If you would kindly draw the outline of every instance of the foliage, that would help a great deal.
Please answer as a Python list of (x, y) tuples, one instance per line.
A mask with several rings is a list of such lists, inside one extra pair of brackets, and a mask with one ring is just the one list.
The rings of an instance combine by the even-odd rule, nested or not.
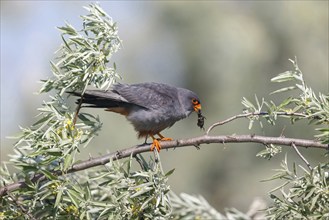
[[(273, 201), (273, 205), (267, 209), (269, 219), (322, 219), (329, 218), (329, 163), (322, 163), (310, 170), (308, 170), (299, 165), (302, 175), (297, 173), (298, 169), (295, 163), (293, 163), (293, 167), (290, 171), (286, 158), (281, 165), (281, 169), (276, 169), (277, 172), (270, 180), (280, 179), (285, 181), (282, 185), (274, 189), (270, 192), (270, 196)], [(280, 195), (275, 195), (275, 192), (279, 192)]]
[(285, 72), (280, 74), (272, 79), (273, 82), (298, 81), (295, 85), (289, 87), (285, 87), (275, 91), (271, 94), (288, 91), (294, 89), (298, 89), (301, 93), (299, 97), (293, 98), (289, 98), (285, 100), (278, 106), (272, 105), (269, 110), (271, 111), (276, 110), (281, 110), (286, 112), (292, 114), (300, 112), (300, 115), (304, 115), (297, 117), (291, 117), (291, 122), (302, 119), (303, 118), (307, 118), (311, 123), (315, 123), (317, 125), (326, 126), (315, 129), (321, 133), (315, 136), (324, 144), (329, 144), (329, 130), (328, 126), (329, 122), (329, 94), (326, 95), (321, 93), (317, 96), (311, 88), (306, 85), (303, 76), (302, 72), (299, 68), (297, 64), (297, 59), (294, 60), (296, 61), (290, 60), (294, 66), (294, 70)]
[[(107, 14), (95, 3), (86, 8), (89, 14), (81, 17), (84, 27), (79, 31), (69, 24), (58, 29), (62, 32), (63, 43), (57, 53), (56, 62), (51, 62), (51, 68), (53, 75), (52, 79), (45, 80), (40, 91), (42, 93), (53, 91), (54, 95), (50, 96), (51, 101), (45, 102), (39, 110), (38, 121), (28, 128), (21, 128), (21, 133), (15, 146), (15, 153), (12, 157), (11, 162), (19, 171), (14, 175), (10, 175), (5, 165), (2, 169), (1, 186), (23, 179), (27, 180), (28, 189), (12, 193), (6, 197), (1, 199), (4, 208), (0, 208), (2, 213), (6, 213), (6, 217), (17, 215), (29, 217), (29, 213), (38, 216), (52, 216), (56, 218), (64, 213), (67, 207), (75, 212), (74, 208), (69, 205), (65, 207), (60, 205), (67, 205), (69, 201), (74, 204), (73, 197), (66, 198), (68, 190), (79, 192), (83, 186), (78, 184), (77, 180), (70, 175), (58, 177), (56, 173), (65, 173), (74, 163), (80, 147), (86, 146), (101, 128), (102, 124), (98, 117), (88, 114), (79, 114), (79, 122), (75, 124), (75, 112), (70, 109), (63, 96), (65, 90), (85, 90), (89, 84), (99, 88), (105, 88), (114, 83), (119, 76), (114, 63), (109, 67), (111, 56), (120, 49), (121, 41), (117, 32), (117, 26)], [(30, 178), (44, 175), (48, 181), (29, 182)], [(12, 202), (23, 200), (17, 204)], [(84, 187), (89, 190), (87, 186)]]
[(157, 217), (163, 219), (170, 214), (171, 207), (167, 193), (170, 189), (167, 183), (167, 176), (163, 172), (160, 163), (155, 163), (145, 164), (144, 170), (136, 171), (131, 170), (132, 157), (131, 159), (122, 163), (117, 161), (108, 163), (102, 169), (89, 170), (83, 173), (77, 173), (70, 175), (58, 177), (54, 176), (46, 182), (39, 183), (35, 186), (29, 187), (28, 194), (24, 193), (24, 201), (19, 205), (30, 208), (23, 213), (18, 204), (13, 204), (12, 198), (19, 201), (22, 195), (13, 194), (8, 200), (2, 200), (2, 207), (7, 207), (2, 212), (9, 216), (22, 216), (26, 217), (27, 212), (31, 213), (36, 219), (46, 219), (50, 218), (61, 219), (69, 218), (70, 219), (117, 219), (122, 218), (129, 219), (152, 218)]
[[(40, 93), (55, 93), (38, 110), (37, 121), (30, 127), (22, 128), (9, 164), (16, 168), (16, 172), (9, 172), (8, 163), (4, 163), (0, 169), (0, 188), (24, 179), (26, 187), (8, 193), (0, 199), (0, 219), (166, 219), (251, 219), (252, 217), (233, 208), (225, 210), (225, 214), (218, 213), (202, 196), (194, 196), (183, 193), (177, 195), (169, 189), (168, 180), (174, 169), (165, 173), (162, 168), (160, 157), (155, 151), (154, 159), (146, 160), (141, 156), (132, 156), (126, 161), (112, 161), (104, 166), (74, 173), (67, 173), (76, 161), (76, 157), (81, 147), (88, 147), (88, 143), (96, 136), (102, 125), (99, 117), (84, 113), (78, 114), (79, 120), (75, 123), (76, 113), (69, 108), (63, 96), (65, 92), (78, 90), (84, 92), (88, 86), (105, 89), (112, 85), (120, 76), (117, 72), (115, 63), (110, 62), (112, 57), (119, 49), (121, 44), (116, 25), (108, 15), (95, 3), (86, 8), (89, 14), (82, 17), (83, 27), (79, 32), (70, 24), (60, 27), (63, 43), (57, 52), (56, 60), (50, 63), (53, 77), (44, 81)], [(274, 203), (267, 210), (269, 219), (298, 217), (303, 218), (320, 218), (328, 215), (329, 192), (328, 187), (328, 163), (320, 164), (309, 171), (302, 168), (302, 174), (298, 175), (295, 167), (290, 171), (286, 160), (279, 171), (272, 179), (282, 179), (287, 181), (269, 193)], [(274, 82), (297, 81), (296, 85), (278, 90), (272, 94), (298, 88), (302, 95), (294, 98), (290, 97), (277, 106), (271, 101), (257, 100), (255, 105), (245, 98), (242, 103), (246, 108), (245, 112), (250, 114), (250, 129), (254, 121), (264, 118), (273, 125), (278, 117), (287, 117), (293, 122), (304, 119), (321, 126), (329, 125), (329, 97), (320, 93), (317, 97), (305, 83), (296, 61), (292, 61), (296, 70), (286, 72), (274, 78)], [(279, 146), (269, 145), (258, 155), (269, 159), (282, 150)], [(327, 127), (319, 127), (317, 138), (324, 143), (329, 143)], [(136, 158), (141, 170), (134, 170), (132, 164)], [(277, 196), (275, 192), (282, 192)]]
[[(329, 218), (329, 162), (324, 163), (320, 163), (314, 168), (310, 167), (306, 160), (310, 170), (308, 171), (299, 164), (302, 174), (297, 174), (296, 164), (293, 162), (293, 170), (289, 170), (287, 159), (281, 163), (281, 169), (276, 170), (277, 172), (270, 180), (280, 179), (285, 181), (284, 183), (270, 192), (270, 197), (273, 201), (273, 205), (267, 209), (268, 219), (318, 219)], [(307, 86), (303, 78), (303, 75), (297, 64), (297, 59), (291, 61), (295, 70), (283, 72), (271, 80), (280, 83), (290, 81), (298, 82), (294, 85), (278, 89), (270, 94), (275, 94), (290, 91), (296, 89), (300, 91), (299, 97), (289, 97), (277, 105), (272, 101), (268, 102), (262, 99), (261, 103), (255, 95), (256, 104), (252, 103), (243, 97), (242, 104), (247, 108), (245, 112), (251, 112), (249, 128), (251, 128), (255, 120), (259, 120), (262, 127), (261, 118), (264, 118), (269, 124), (274, 125), (278, 117), (284, 117), (289, 119), (293, 123), (299, 120), (306, 120), (321, 127), (315, 128), (319, 133), (315, 137), (324, 144), (329, 144), (329, 94), (325, 95), (321, 93), (317, 96), (311, 88)], [(256, 155), (268, 159), (281, 152), (281, 147), (270, 144), (267, 147)], [(275, 192), (281, 194), (276, 196)]]
[[(255, 100), (256, 104), (254, 104), (245, 97), (242, 98), (242, 103), (245, 107), (245, 113), (252, 113), (249, 117), (250, 122), (249, 125), (250, 130), (257, 119), (262, 127), (263, 125), (261, 119), (264, 118), (269, 124), (274, 125), (278, 117), (288, 118), (293, 123), (299, 120), (307, 120), (311, 123), (321, 126), (315, 129), (319, 132), (315, 137), (324, 144), (329, 144), (329, 94), (326, 95), (321, 93), (317, 96), (312, 89), (305, 84), (302, 72), (299, 68), (297, 63), (297, 59), (293, 60), (290, 60), (294, 66), (294, 70), (284, 72), (273, 78), (270, 81), (280, 83), (290, 81), (296, 82), (294, 85), (281, 88), (271, 93), (271, 94), (275, 94), (290, 91), (296, 89), (300, 90), (300, 95), (297, 97), (288, 97), (279, 104), (276, 104), (272, 101), (265, 101), (264, 98), (260, 101), (255, 94)], [(265, 150), (258, 153), (258, 156), (269, 159), (281, 151), (281, 147), (272, 145), (268, 145)]]
[(56, 77), (46, 80), (41, 89), (40, 92), (48, 92), (53, 89), (59, 90), (61, 95), (63, 95), (66, 89), (75, 90), (81, 90), (85, 91), (86, 87), (91, 84), (99, 88), (108, 88), (111, 84), (115, 82), (116, 78), (120, 78), (120, 75), (116, 71), (116, 66), (113, 62), (113, 68), (108, 67), (108, 64), (113, 54), (119, 50), (122, 42), (118, 36), (117, 26), (101, 7), (93, 4), (88, 7), (84, 7), (91, 13), (81, 17), (83, 21), (83, 28), (81, 31), (77, 31), (73, 26), (67, 23), (64, 27), (58, 27), (62, 34), (63, 43), (57, 53), (58, 55), (56, 63), (51, 62), (52, 73)]

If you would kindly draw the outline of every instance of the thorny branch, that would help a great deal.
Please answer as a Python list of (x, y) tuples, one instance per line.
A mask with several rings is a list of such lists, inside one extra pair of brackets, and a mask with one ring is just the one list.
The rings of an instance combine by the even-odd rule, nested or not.
[[(273, 144), (294, 147), (298, 147), (328, 149), (328, 145), (312, 140), (288, 138), (280, 136), (278, 137), (272, 137), (253, 135), (232, 135), (210, 136), (209, 133), (214, 127), (224, 124), (239, 118), (252, 116), (255, 113), (249, 113), (237, 115), (223, 121), (215, 123), (209, 127), (205, 135), (188, 139), (168, 141), (162, 142), (161, 145), (162, 149), (167, 149), (189, 146), (196, 146), (198, 147), (202, 144), (218, 143), (222, 144), (229, 143), (259, 143), (265, 145)], [(112, 160), (117, 160), (125, 158), (150, 151), (150, 144), (146, 143), (144, 144), (135, 146), (114, 152), (98, 157), (93, 158), (74, 164), (66, 173), (71, 173), (106, 164)], [(24, 181), (20, 181), (0, 188), (0, 196), (4, 196), (10, 192), (18, 189), (27, 187)], [(45, 175), (39, 174), (34, 176), (30, 181), (34, 183), (42, 181), (46, 179)], [(61, 171), (56, 171), (52, 174), (59, 176), (64, 175)]]

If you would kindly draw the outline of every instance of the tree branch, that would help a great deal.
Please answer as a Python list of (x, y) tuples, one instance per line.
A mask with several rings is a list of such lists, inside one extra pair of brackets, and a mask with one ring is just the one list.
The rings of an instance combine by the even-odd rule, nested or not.
[[(246, 118), (254, 116), (267, 116), (271, 115), (267, 112), (248, 112), (250, 113), (246, 113), (233, 116), (223, 121), (220, 121), (215, 123), (208, 128), (206, 134), (210, 134), (208, 133), (213, 129), (218, 126), (223, 125), (237, 119), (242, 118)], [(295, 113), (281, 112), (277, 112), (274, 114), (282, 116), (290, 116), (307, 118), (308, 116), (304, 114), (300, 113)]]
[[(302, 147), (309, 148), (307, 147), (315, 148), (324, 149), (322, 150), (328, 149), (328, 145), (317, 142), (312, 140), (300, 139), (289, 138), (283, 137), (270, 137), (254, 135), (237, 135), (215, 136), (204, 135), (202, 136), (188, 139), (169, 141), (161, 142), (162, 149), (169, 149), (173, 148), (189, 146), (198, 146), (202, 144), (219, 143), (223, 144), (228, 143), (259, 143), (265, 145), (273, 144), (294, 147), (292, 146)], [(130, 154), (134, 156), (138, 154), (150, 151), (150, 144), (144, 144), (140, 145), (136, 145), (132, 147), (121, 150), (98, 157), (74, 164), (71, 169), (68, 170), (67, 173), (71, 173), (106, 164), (112, 160), (118, 160), (124, 158), (130, 157)], [(4, 196), (8, 193), (18, 189), (27, 187), (24, 181), (20, 181), (0, 188), (0, 196)], [(33, 183), (45, 180), (47, 178), (43, 175), (39, 174), (30, 179)], [(63, 175), (62, 171), (58, 171), (53, 174), (58, 176)]]

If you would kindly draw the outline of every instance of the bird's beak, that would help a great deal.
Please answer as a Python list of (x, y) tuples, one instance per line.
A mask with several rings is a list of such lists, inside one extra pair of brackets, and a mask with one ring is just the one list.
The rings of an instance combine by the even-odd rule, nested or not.
[(201, 104), (199, 103), (197, 104), (195, 104), (194, 107), (194, 111), (198, 113), (201, 111)]

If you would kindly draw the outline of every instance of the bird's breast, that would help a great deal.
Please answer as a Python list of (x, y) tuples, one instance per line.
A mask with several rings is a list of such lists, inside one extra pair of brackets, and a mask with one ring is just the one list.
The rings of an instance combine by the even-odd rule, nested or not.
[(134, 127), (136, 131), (141, 132), (158, 133), (163, 130), (169, 127), (170, 127), (176, 122), (181, 119), (185, 116), (176, 114), (173, 112), (164, 111), (158, 110), (147, 110), (141, 109), (143, 110), (133, 111), (127, 116), (127, 120), (131, 122)]

